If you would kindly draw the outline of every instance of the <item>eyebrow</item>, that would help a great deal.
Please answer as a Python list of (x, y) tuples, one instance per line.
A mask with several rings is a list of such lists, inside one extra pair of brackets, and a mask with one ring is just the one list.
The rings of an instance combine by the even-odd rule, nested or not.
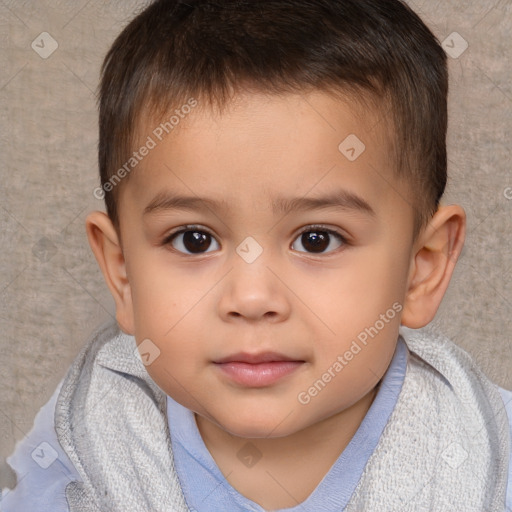
[[(326, 195), (319, 197), (276, 198), (271, 201), (274, 214), (278, 214), (285, 215), (292, 211), (306, 211), (331, 208), (348, 211), (358, 211), (376, 218), (376, 213), (369, 203), (356, 194), (345, 190), (337, 190)], [(202, 211), (209, 210), (228, 210), (229, 204), (226, 200), (217, 201), (209, 198), (196, 196), (187, 196), (175, 194), (168, 192), (160, 192), (144, 209), (143, 215), (158, 211), (177, 210)]]

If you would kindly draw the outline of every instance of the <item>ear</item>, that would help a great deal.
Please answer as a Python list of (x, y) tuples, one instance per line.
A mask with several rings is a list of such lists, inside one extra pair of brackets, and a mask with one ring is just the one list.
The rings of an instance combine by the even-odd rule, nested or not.
[(420, 234), (417, 241), (414, 245), (406, 295), (401, 320), (402, 325), (411, 328), (416, 329), (426, 326), (434, 317), (448, 286), (456, 264), (464, 244), (466, 229), (466, 216), (463, 208), (457, 205), (451, 205), (439, 208), (429, 223)]
[(125, 261), (118, 235), (109, 217), (104, 212), (96, 211), (88, 215), (86, 221), (86, 230), (89, 243), (102, 272), (107, 285), (115, 301), (116, 307), (116, 319), (120, 327), (125, 333), (134, 335), (133, 308), (131, 290), (127, 275)]

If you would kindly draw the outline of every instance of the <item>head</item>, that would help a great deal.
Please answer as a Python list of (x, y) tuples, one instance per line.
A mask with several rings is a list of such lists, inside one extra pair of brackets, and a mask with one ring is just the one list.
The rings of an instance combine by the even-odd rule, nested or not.
[[(399, 0), (270, 0), (266, 2), (242, 1), (160, 0), (150, 5), (123, 30), (105, 58), (101, 80), (99, 165), (107, 212), (93, 212), (87, 219), (88, 238), (115, 301), (118, 324), (139, 343), (148, 340), (157, 355), (146, 368), (157, 384), (174, 399), (230, 433), (245, 437), (281, 437), (306, 428), (352, 406), (373, 389), (387, 368), (394, 351), (400, 324), (419, 329), (432, 320), (444, 295), (464, 241), (465, 216), (460, 206), (439, 206), (446, 182), (447, 70), (445, 54), (434, 36), (415, 14)], [(217, 363), (236, 353), (257, 354), (269, 350), (301, 362), (292, 373), (266, 385), (246, 385), (232, 380)], [(331, 376), (319, 392), (307, 392), (327, 371)]]

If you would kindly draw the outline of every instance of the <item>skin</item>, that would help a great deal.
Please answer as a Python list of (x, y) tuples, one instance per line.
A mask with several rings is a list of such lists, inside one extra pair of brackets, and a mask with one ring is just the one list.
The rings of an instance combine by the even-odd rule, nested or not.
[[(104, 212), (91, 212), (86, 221), (88, 239), (116, 303), (116, 318), (123, 331), (135, 336), (138, 344), (148, 337), (161, 353), (146, 369), (155, 382), (176, 401), (194, 411), (200, 434), (221, 471), (235, 489), (268, 510), (295, 506), (309, 496), (350, 441), (375, 398), (376, 386), (388, 368), (396, 346), (399, 326), (423, 327), (433, 319), (448, 285), (465, 237), (465, 211), (458, 205), (440, 207), (427, 226), (413, 239), (414, 200), (407, 183), (395, 178), (386, 124), (378, 121), (378, 115), (319, 91), (304, 95), (267, 96), (255, 93), (237, 96), (221, 116), (201, 104), (147, 155), (122, 186), (119, 206), (121, 239)], [(257, 353), (267, 350), (276, 351), (305, 362), (294, 372), (268, 387), (248, 388), (231, 382), (213, 362), (239, 351)], [(366, 328), (371, 326), (397, 302), (402, 309), (308, 404), (299, 403), (298, 394), (308, 390)], [(307, 211), (273, 212), (271, 199), (282, 197), (318, 197), (340, 189), (356, 194), (370, 205), (376, 215), (352, 208), (326, 208)], [(182, 210), (157, 209), (144, 216), (144, 209), (162, 191), (226, 201), (226, 209)], [(206, 232), (202, 252), (193, 254), (181, 235), (164, 244), (166, 237), (188, 223), (201, 226), (191, 230)], [(323, 252), (315, 252), (299, 233), (314, 223), (344, 235), (346, 242), (324, 232)], [(352, 163), (337, 148), (349, 134), (355, 134), (367, 147)], [(235, 251), (248, 236), (254, 238), (264, 251), (250, 264)], [(236, 453), (248, 443), (259, 451), (262, 457), (253, 467), (245, 467)], [(321, 228), (309, 228), (308, 233), (318, 233)]]

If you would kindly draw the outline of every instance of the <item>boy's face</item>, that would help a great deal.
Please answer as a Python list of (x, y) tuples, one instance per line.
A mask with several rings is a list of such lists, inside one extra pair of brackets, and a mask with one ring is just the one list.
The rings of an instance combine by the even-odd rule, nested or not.
[[(148, 338), (161, 352), (146, 369), (156, 383), (172, 398), (227, 431), (241, 437), (282, 437), (316, 424), (358, 402), (374, 388), (386, 370), (395, 348), (411, 262), (413, 211), (405, 185), (394, 178), (385, 123), (379, 123), (376, 113), (359, 111), (359, 118), (350, 107), (321, 92), (305, 95), (268, 96), (256, 95), (243, 96), (219, 117), (200, 104), (142, 160), (122, 190), (119, 209), (122, 241), (131, 298), (123, 327), (135, 335), (138, 344)], [(241, 352), (255, 354), (274, 351), (298, 363), (270, 365), (274, 372), (292, 368), (285, 376), (268, 380), (261, 365), (247, 381), (238, 381), (228, 370), (244, 374), (244, 364), (220, 365), (218, 361)], [(180, 195), (194, 199), (194, 208), (146, 208), (155, 201)], [(341, 205), (307, 208), (294, 207), (311, 199), (339, 197)], [(297, 204), (286, 213), (279, 207), (295, 200)], [(166, 243), (169, 235), (182, 229), (189, 229)], [(365, 150), (357, 157), (362, 148), (353, 135), (365, 144)], [(148, 127), (147, 137), (159, 123)]]

